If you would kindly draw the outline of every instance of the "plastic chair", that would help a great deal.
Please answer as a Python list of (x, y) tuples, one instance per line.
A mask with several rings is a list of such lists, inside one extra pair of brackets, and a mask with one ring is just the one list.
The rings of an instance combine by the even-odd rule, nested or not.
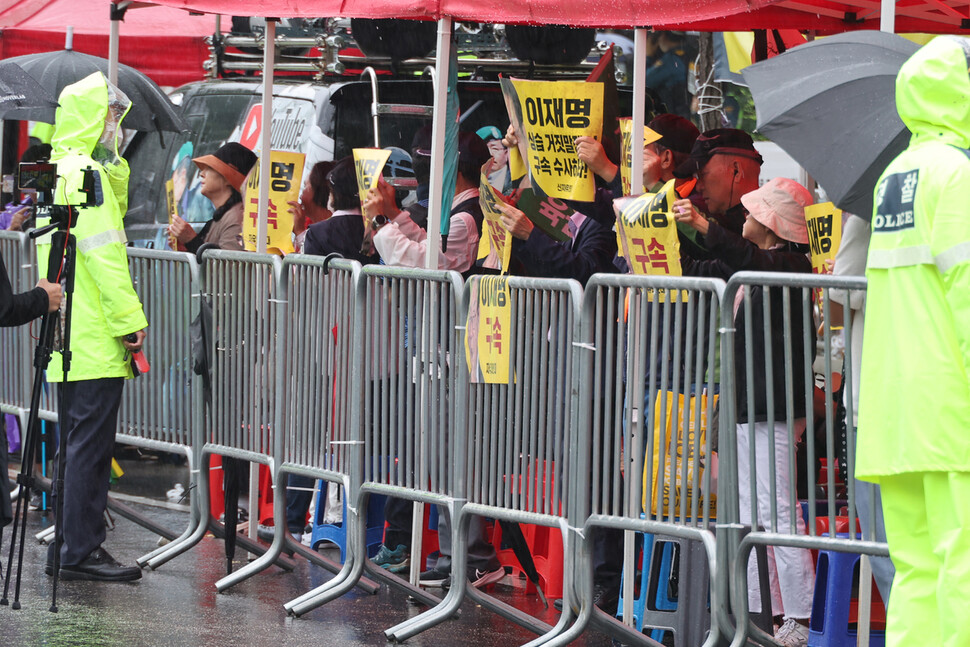
[[(856, 647), (858, 635), (854, 626), (858, 620), (858, 600), (853, 597), (854, 582), (858, 579), (860, 555), (828, 550), (819, 550), (808, 645), (814, 647)], [(871, 627), (885, 627), (885, 609), (877, 588), (872, 585)], [(885, 631), (871, 630), (869, 643), (871, 647), (885, 647)], [(837, 536), (847, 537), (847, 533), (837, 533)], [(848, 519), (844, 519), (846, 528), (848, 528)]]
[[(329, 542), (335, 544), (340, 550), (340, 560), (342, 564), (345, 560), (347, 544), (347, 534), (343, 523), (331, 524), (323, 523), (327, 489), (331, 485), (323, 480), (318, 496), (316, 510), (313, 519), (311, 537), (311, 546), (315, 551), (322, 542)], [(375, 556), (379, 550), (383, 540), (384, 522), (384, 512), (385, 495), (371, 494), (368, 501), (366, 520), (367, 527), (366, 532), (367, 553), (370, 558)], [(347, 516), (346, 497), (342, 500), (343, 508), (343, 519)]]
[[(520, 524), (525, 539), (534, 560), (543, 592), (548, 599), (562, 598), (563, 589), (563, 567), (564, 559), (562, 537), (558, 530), (543, 525)], [(495, 521), (491, 536), (491, 542), (495, 548), (500, 564), (516, 576), (524, 576), (524, 572), (512, 548), (501, 548), (502, 531), (499, 523)], [(535, 586), (527, 579), (526, 592), (535, 592)]]

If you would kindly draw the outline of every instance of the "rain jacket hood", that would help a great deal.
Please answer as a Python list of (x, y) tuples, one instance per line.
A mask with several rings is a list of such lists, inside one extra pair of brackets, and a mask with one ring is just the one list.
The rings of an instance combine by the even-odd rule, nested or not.
[(912, 133), (914, 140), (930, 137), (963, 148), (970, 148), (970, 77), (966, 46), (959, 41), (966, 40), (948, 37), (938, 37), (920, 49), (902, 66), (896, 80), (896, 100), (899, 116)]
[(108, 82), (100, 72), (96, 72), (65, 88), (60, 95), (52, 141), (52, 161), (74, 154), (103, 157), (95, 154), (95, 148), (99, 143), (106, 149), (108, 161), (115, 163), (120, 157), (118, 153), (118, 143), (121, 122), (130, 108), (130, 102), (120, 90)]

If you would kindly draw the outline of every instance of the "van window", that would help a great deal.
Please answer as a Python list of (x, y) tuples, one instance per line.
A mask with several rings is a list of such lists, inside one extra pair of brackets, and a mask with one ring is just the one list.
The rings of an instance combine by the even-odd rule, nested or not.
[[(373, 124), (371, 113), (372, 91), (369, 83), (356, 82), (347, 84), (334, 91), (331, 97), (331, 104), (334, 114), (335, 160), (351, 154), (354, 147), (374, 147)], [(482, 126), (494, 125), (504, 132), (509, 123), (499, 84), (491, 82), (459, 82), (459, 107), (462, 119), (460, 129), (473, 132)], [(390, 103), (431, 106), (433, 102), (433, 89), (430, 80), (383, 81), (379, 83), (378, 98), (381, 103)], [(385, 148), (392, 146), (409, 151), (414, 135), (429, 119), (386, 114), (379, 117), (380, 147)]]

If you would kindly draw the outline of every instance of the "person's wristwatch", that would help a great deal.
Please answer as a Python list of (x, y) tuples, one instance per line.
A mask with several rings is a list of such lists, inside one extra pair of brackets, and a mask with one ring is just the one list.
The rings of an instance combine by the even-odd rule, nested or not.
[(371, 222), (371, 226), (374, 231), (379, 231), (383, 227), (390, 222), (388, 218), (384, 214), (379, 214), (374, 217)]

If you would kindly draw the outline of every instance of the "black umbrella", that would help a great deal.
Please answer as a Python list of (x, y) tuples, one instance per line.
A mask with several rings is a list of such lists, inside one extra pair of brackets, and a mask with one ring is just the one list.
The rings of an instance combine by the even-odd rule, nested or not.
[(866, 218), (871, 218), (873, 189), (882, 171), (909, 143), (910, 133), (898, 116), (895, 105), (895, 78), (901, 66), (920, 46), (901, 37), (881, 31), (859, 31), (840, 34), (797, 46), (784, 53), (744, 69), (742, 73), (751, 90), (757, 111), (757, 130), (782, 148), (806, 169), (839, 208)]
[(546, 609), (548, 604), (540, 584), (539, 576), (533, 556), (519, 524), (511, 521), (499, 520), (503, 540), (510, 545), (521, 566), (523, 571), (536, 588), (541, 601)]
[(40, 84), (17, 64), (8, 60), (0, 62), (0, 119), (10, 119), (17, 120), (34, 119), (33, 114), (52, 113), (57, 105), (56, 99)]
[[(177, 132), (188, 130), (177, 109), (154, 81), (134, 68), (118, 64), (118, 86), (131, 101), (132, 107), (124, 121), (124, 127), (142, 131), (170, 131)], [(65, 87), (99, 71), (108, 76), (108, 60), (67, 49), (58, 51), (19, 56), (6, 60), (17, 64), (38, 81), (45, 89), (58, 96)], [(31, 119), (54, 123), (54, 108)]]

